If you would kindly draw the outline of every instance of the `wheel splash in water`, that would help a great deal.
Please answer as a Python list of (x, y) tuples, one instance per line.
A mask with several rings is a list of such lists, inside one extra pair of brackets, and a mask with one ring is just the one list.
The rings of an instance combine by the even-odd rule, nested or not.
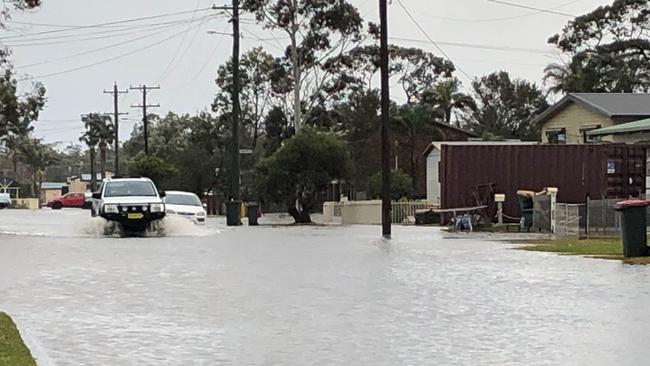
[(152, 238), (170, 236), (204, 236), (209, 234), (208, 230), (195, 224), (189, 220), (176, 216), (167, 216), (164, 219), (151, 223), (144, 232), (130, 231), (126, 231), (118, 224), (114, 222), (109, 222), (102, 218), (91, 218), (81, 226), (81, 234), (96, 237), (112, 237), (116, 238), (123, 237), (145, 237)]

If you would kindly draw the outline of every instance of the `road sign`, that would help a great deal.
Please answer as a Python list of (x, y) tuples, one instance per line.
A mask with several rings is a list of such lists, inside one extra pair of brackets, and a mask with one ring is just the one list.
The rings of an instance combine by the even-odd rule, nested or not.
[(239, 152), (241, 154), (253, 154), (253, 150), (251, 149), (240, 149)]

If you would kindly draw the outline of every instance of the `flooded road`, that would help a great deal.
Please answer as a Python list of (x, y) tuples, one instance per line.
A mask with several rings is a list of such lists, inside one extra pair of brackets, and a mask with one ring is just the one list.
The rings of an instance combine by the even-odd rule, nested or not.
[(42, 365), (524, 365), (639, 365), (647, 363), (650, 353), (645, 337), (649, 333), (650, 267), (625, 266), (617, 262), (511, 250), (512, 245), (467, 236), (447, 237), (435, 228), (396, 227), (393, 241), (378, 240), (379, 227), (256, 227), (225, 228), (223, 219), (211, 219), (205, 229), (173, 221), (168, 236), (156, 238), (109, 238), (101, 236), (101, 223), (89, 218), (87, 212), (73, 210), (29, 212), (0, 210), (0, 309), (13, 315)]

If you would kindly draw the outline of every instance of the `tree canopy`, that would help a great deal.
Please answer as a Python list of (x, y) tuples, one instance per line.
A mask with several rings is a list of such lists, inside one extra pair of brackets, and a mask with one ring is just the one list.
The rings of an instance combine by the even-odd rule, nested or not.
[(286, 69), (284, 84), (294, 93), (292, 103), (294, 127), (298, 132), (303, 122), (303, 108), (308, 114), (320, 99), (329, 97), (322, 94), (322, 88), (330, 78), (330, 73), (321, 67), (324, 61), (345, 51), (350, 43), (359, 40), (363, 21), (356, 8), (347, 0), (327, 1), (299, 0), (243, 0), (243, 7), (254, 14), (257, 20), (270, 29), (283, 31), (289, 38), (289, 44), (283, 54), (281, 63)]
[(310, 128), (304, 128), (300, 133), (288, 140), (274, 153), (260, 162), (258, 166), (258, 186), (265, 200), (284, 205), (289, 213), (293, 216), (297, 223), (311, 223), (310, 214), (317, 204), (322, 201), (321, 193), (335, 179), (344, 179), (350, 176), (352, 167), (348, 150), (342, 139), (335, 134), (319, 132)]
[(473, 82), (472, 86), (476, 107), (472, 110), (464, 113), (462, 118), (465, 125), (478, 135), (488, 138), (520, 139), (534, 141), (539, 140), (540, 127), (532, 123), (533, 118), (541, 113), (549, 107), (545, 94), (536, 84), (520, 79), (512, 79), (507, 72), (501, 71), (483, 77)]
[(587, 14), (578, 17), (568, 23), (561, 32), (551, 37), (548, 42), (558, 48), (568, 60), (550, 65), (545, 69), (545, 79), (550, 83), (551, 91), (556, 92), (650, 92), (650, 0), (616, 0), (610, 5), (602, 6)]

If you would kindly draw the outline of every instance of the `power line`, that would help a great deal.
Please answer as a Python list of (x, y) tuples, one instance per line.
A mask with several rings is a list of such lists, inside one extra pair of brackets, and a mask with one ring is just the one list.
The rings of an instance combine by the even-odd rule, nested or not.
[(194, 18), (187, 18), (170, 21), (153, 23), (130, 25), (117, 26), (112, 29), (106, 29), (95, 31), (70, 33), (33, 38), (29, 36), (25, 36), (14, 39), (2, 38), (0, 36), (0, 41), (18, 42), (12, 45), (23, 44), (28, 45), (35, 42), (42, 41), (60, 40), (65, 39), (84, 37), (91, 39), (88, 36), (111, 34), (115, 35), (116, 37), (128, 32), (131, 33), (134, 31), (140, 31), (147, 28), (158, 28), (168, 26), (172, 26), (180, 24), (186, 24), (203, 19), (214, 17), (212, 15), (208, 15), (198, 19)]
[[(83, 37), (86, 35), (69, 35), (72, 37), (64, 37), (67, 38), (73, 38), (69, 40), (51, 41), (36, 43), (32, 42), (32, 40), (28, 40), (27, 43), (11, 43), (5, 45), (11, 48), (29, 47), (38, 46), (48, 46), (62, 44), (69, 44), (102, 39), (118, 38), (134, 34), (139, 34), (142, 32), (141, 28), (134, 28), (130, 29), (125, 29), (122, 31), (97, 32), (96, 34), (109, 34), (101, 36)], [(179, 23), (175, 23), (168, 25), (160, 25), (149, 28), (155, 30), (159, 29), (172, 28), (178, 25), (189, 24), (194, 22), (181, 22)], [(194, 21), (195, 22), (202, 21), (204, 22), (212, 17), (205, 17)], [(54, 39), (62, 39), (57, 37), (51, 37)], [(81, 37), (79, 38), (74, 38), (75, 37)]]
[(521, 4), (514, 3), (498, 0), (487, 0), (487, 1), (495, 3), (514, 7), (526, 9), (533, 10), (544, 13), (559, 15), (574, 18), (578, 17), (576, 15), (560, 12), (548, 9), (546, 9), (538, 8)]
[[(165, 79), (169, 75), (173, 68), (173, 66), (181, 51), (187, 35), (191, 29), (191, 23), (187, 28), (172, 58), (167, 66), (163, 72), (158, 78), (157, 83)], [(182, 54), (181, 59), (182, 60), (186, 54), (196, 38), (201, 28), (197, 28), (197, 29), (189, 44), (189, 47), (185, 48)], [(195, 9), (198, 9), (201, 3), (201, 0), (197, 0), (196, 4)], [(196, 11), (192, 15), (193, 20), (196, 15)]]
[(205, 61), (202, 66), (192, 79), (188, 82), (174, 89), (182, 89), (190, 85), (199, 78), (210, 62), (219, 49), (222, 42), (225, 37), (225, 33), (220, 33), (220, 37), (211, 53)]
[[(244, 30), (243, 35), (245, 38), (245, 33), (250, 33), (253, 37), (256, 40), (264, 43), (271, 47), (276, 49), (282, 52), (283, 51), (285, 51), (279, 46), (270, 42), (270, 39), (265, 39), (261, 37), (247, 28), (241, 27), (242, 30)], [(278, 39), (274, 37), (273, 40), (276, 40), (278, 44), (279, 43)]]
[[(502, 51), (522, 52), (529, 53), (533, 53), (553, 55), (557, 55), (557, 53), (549, 50), (529, 48), (516, 47), (504, 46), (486, 45), (478, 44), (455, 42), (437, 41), (438, 44), (447, 46), (480, 49)], [(426, 40), (412, 38), (400, 37), (390, 37), (391, 39), (401, 41), (420, 43), (430, 43), (430, 41)]]
[(172, 39), (180, 36), (184, 32), (180, 32), (149, 45), (126, 53), (97, 62), (73, 68), (57, 72), (35, 76), (29, 76), (16, 80), (19, 81), (24, 81), (28, 80), (41, 79), (54, 76), (62, 75), (90, 68), (117, 60), (149, 49), (166, 42)]
[(95, 53), (114, 48), (128, 44), (136, 42), (143, 39), (150, 38), (167, 32), (171, 29), (164, 29), (160, 31), (144, 35), (139, 37), (116, 43), (111, 44), (103, 47), (93, 49), (79, 53), (69, 55), (61, 57), (39, 62), (34, 63), (17, 67), (18, 70), (22, 69), (43, 65), (87, 55)]
[[(82, 29), (102, 27), (113, 25), (122, 24), (128, 23), (139, 22), (146, 20), (156, 19), (186, 14), (193, 13), (197, 11), (207, 11), (214, 10), (214, 7), (209, 7), (196, 10), (181, 11), (179, 12), (162, 14), (122, 20), (103, 23), (88, 25), (82, 25), (72, 26), (76, 29)], [(71, 29), (59, 29), (57, 30), (45, 31), (28, 34), (31, 35), (36, 35), (57, 33), (69, 31)], [(3, 40), (10, 38), (20, 38), (24, 36), (5, 37)]]
[[(525, 18), (533, 16), (539, 14), (544, 12), (539, 10), (523, 14), (511, 16), (490, 18), (460, 18), (448, 17), (436, 15), (420, 10), (415, 10), (420, 14), (425, 16), (448, 21), (457, 22), (477, 23), (486, 22), (495, 22), (512, 20)], [(563, 8), (585, 0), (574, 0), (567, 3), (549, 8), (548, 10), (555, 10)]]
[[(449, 60), (453, 63), (453, 61), (445, 51), (433, 40), (419, 23), (410, 12), (404, 5), (401, 0), (398, 0), (399, 5), (404, 11), (407, 15), (426, 38)], [(462, 73), (470, 82), (474, 79), (470, 75), (463, 70), (460, 66), (455, 64), (456, 69)]]

